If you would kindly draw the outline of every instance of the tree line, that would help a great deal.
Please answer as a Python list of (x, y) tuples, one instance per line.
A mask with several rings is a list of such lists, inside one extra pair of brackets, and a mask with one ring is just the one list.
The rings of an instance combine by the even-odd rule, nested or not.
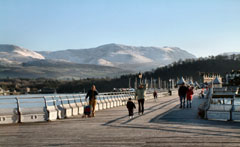
[[(205, 73), (215, 73), (219, 74), (223, 77), (227, 72), (234, 70), (240, 70), (240, 54), (238, 55), (231, 55), (229, 56), (225, 55), (211, 56), (204, 58), (180, 60), (166, 66), (160, 67), (156, 69), (142, 73), (144, 79), (150, 80), (151, 78), (158, 79), (160, 76), (160, 80), (167, 81), (170, 79), (174, 79), (176, 80), (181, 77), (191, 77), (195, 81), (201, 82), (202, 74)], [(15, 89), (15, 88), (27, 86), (31, 88), (35, 88), (39, 89), (44, 88), (48, 88), (55, 89), (57, 93), (73, 93), (86, 92), (90, 88), (92, 84), (95, 84), (97, 88), (100, 92), (104, 92), (111, 91), (115, 88), (129, 88), (129, 80), (131, 86), (134, 87), (135, 79), (138, 78), (138, 73), (134, 74), (123, 75), (118, 78), (102, 78), (98, 79), (94, 78), (89, 78), (85, 79), (68, 81), (49, 79), (17, 79), (19, 80), (13, 79), (2, 79), (0, 83), (0, 87)]]

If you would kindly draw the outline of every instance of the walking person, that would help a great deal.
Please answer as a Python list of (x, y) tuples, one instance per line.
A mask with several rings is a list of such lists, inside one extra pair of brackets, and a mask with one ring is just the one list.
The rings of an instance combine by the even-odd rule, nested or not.
[(130, 119), (134, 117), (134, 109), (136, 109), (136, 107), (134, 103), (132, 101), (130, 97), (127, 103), (127, 106), (129, 114), (129, 117)]
[(139, 107), (138, 112), (139, 115), (144, 113), (144, 103), (145, 99), (146, 91), (144, 87), (145, 86), (141, 84), (136, 91), (135, 97), (136, 95), (138, 102), (138, 109)]
[(85, 98), (87, 101), (88, 96), (89, 98), (89, 104), (91, 107), (91, 109), (92, 115), (90, 116), (95, 117), (95, 108), (97, 101), (96, 96), (98, 95), (98, 91), (96, 89), (95, 85), (92, 85), (91, 89), (89, 90)]
[(200, 94), (200, 98), (204, 98), (204, 88), (202, 88)]
[(178, 92), (178, 93), (180, 100), (180, 108), (185, 108), (185, 100), (188, 89), (185, 85), (184, 83), (179, 87)]
[(194, 93), (193, 90), (194, 88), (193, 87), (189, 87), (188, 91), (187, 92), (187, 107), (188, 109), (188, 105), (191, 109), (192, 99)]
[(173, 95), (172, 94), (172, 92), (170, 88), (169, 87), (168, 92), (169, 96)]
[(156, 102), (157, 97), (157, 93), (156, 90), (154, 90), (153, 95), (153, 96)]

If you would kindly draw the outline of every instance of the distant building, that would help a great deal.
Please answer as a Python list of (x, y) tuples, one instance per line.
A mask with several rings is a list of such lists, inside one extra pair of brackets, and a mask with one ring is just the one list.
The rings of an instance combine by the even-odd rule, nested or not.
[(221, 83), (222, 83), (222, 78), (219, 74), (211, 73), (204, 73), (203, 76), (203, 83), (211, 83), (215, 78), (216, 80), (216, 76)]

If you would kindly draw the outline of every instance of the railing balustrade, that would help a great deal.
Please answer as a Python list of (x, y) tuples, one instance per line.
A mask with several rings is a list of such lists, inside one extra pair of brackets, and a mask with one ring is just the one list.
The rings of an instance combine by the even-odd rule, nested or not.
[[(84, 106), (88, 104), (85, 100), (85, 94), (61, 94), (59, 95), (55, 94), (53, 95), (30, 95), (8, 96), (0, 96), (0, 124), (22, 123), (29, 122), (53, 121), (60, 119), (72, 117), (78, 115), (83, 114), (84, 110)], [(135, 96), (133, 92), (110, 92), (108, 93), (100, 93), (97, 97), (97, 102), (96, 111), (123, 105), (127, 103), (126, 102), (127, 98)]]
[[(7, 96), (0, 96), (0, 124), (23, 123), (30, 122), (53, 121), (60, 119), (68, 118), (73, 116), (80, 115), (84, 113), (84, 106), (89, 103), (85, 100), (85, 94), (54, 94), (52, 95), (29, 95)], [(107, 93), (100, 93), (97, 96), (97, 100), (96, 111), (102, 110), (115, 107), (126, 105), (128, 98), (135, 99), (135, 92), (109, 92)], [(152, 99), (152, 95), (148, 94), (146, 99)]]

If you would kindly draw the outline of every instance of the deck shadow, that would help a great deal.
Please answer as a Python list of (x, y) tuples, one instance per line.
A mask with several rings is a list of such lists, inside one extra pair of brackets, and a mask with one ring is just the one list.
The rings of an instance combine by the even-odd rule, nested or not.
[(178, 105), (164, 113), (161, 114), (155, 117), (148, 122), (152, 123), (171, 124), (191, 125), (195, 126), (218, 127), (228, 128), (235, 129), (240, 129), (240, 122), (226, 121), (210, 120), (202, 119), (199, 117), (198, 116), (198, 109), (199, 101), (200, 100), (196, 99), (198, 102), (196, 102), (193, 106), (193, 108), (190, 108), (180, 109)]
[[(193, 105), (193, 108), (184, 109), (180, 109), (178, 105), (164, 113), (158, 115), (150, 120), (148, 124), (132, 124), (130, 123), (133, 119), (118, 123), (114, 123), (126, 117), (128, 117), (127, 115), (107, 122), (107, 123), (101, 125), (106, 126), (120, 128), (132, 129), (153, 130), (168, 132), (177, 133), (183, 133), (195, 135), (199, 136), (209, 136), (226, 137), (239, 138), (240, 132), (233, 132), (230, 130), (225, 130), (213, 129), (213, 128), (234, 129), (240, 130), (240, 123), (234, 122), (230, 122), (206, 120), (198, 118), (197, 115), (197, 107), (203, 100), (195, 99), (195, 101)], [(148, 108), (148, 110), (145, 114), (145, 115), (152, 112), (165, 107), (172, 102), (176, 102), (176, 100), (174, 101), (168, 101), (163, 104), (159, 105), (159, 104)], [(209, 127), (213, 127), (210, 132)], [(135, 119), (139, 117), (134, 118)]]

